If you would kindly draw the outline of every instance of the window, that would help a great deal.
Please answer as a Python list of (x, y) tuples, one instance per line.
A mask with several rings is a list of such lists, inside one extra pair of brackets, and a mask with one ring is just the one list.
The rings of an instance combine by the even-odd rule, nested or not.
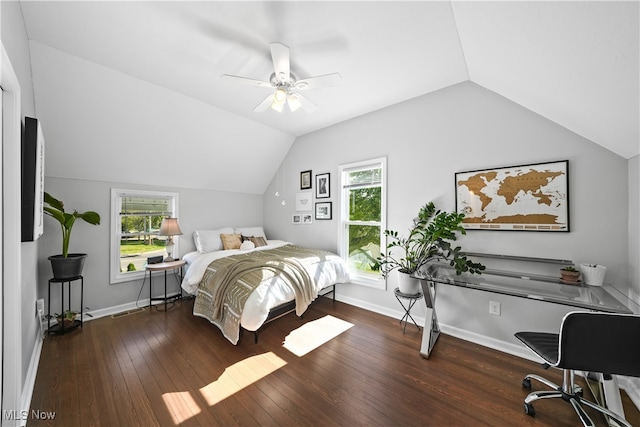
[[(157, 235), (163, 218), (168, 217), (178, 217), (178, 193), (172, 193), (111, 189), (111, 208), (112, 214), (111, 227), (111, 283), (117, 283), (142, 278), (144, 274), (144, 267), (148, 257), (157, 255), (166, 256), (165, 247), (167, 237)], [(177, 239), (174, 239), (175, 246), (174, 253), (179, 253)]]
[(339, 170), (341, 186), (341, 205), (339, 235), (340, 254), (349, 266), (352, 282), (385, 290), (385, 282), (382, 278), (376, 260), (384, 244), (383, 232), (386, 227), (386, 157), (362, 162), (348, 164), (340, 166)]

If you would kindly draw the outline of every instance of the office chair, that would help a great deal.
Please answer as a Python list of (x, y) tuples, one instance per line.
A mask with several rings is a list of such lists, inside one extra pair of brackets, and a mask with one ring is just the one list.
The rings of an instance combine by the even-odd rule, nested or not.
[(545, 361), (546, 365), (563, 369), (563, 385), (559, 386), (544, 378), (533, 374), (527, 375), (523, 380), (522, 384), (526, 389), (531, 390), (531, 378), (551, 387), (552, 391), (533, 391), (524, 400), (525, 413), (535, 417), (535, 411), (531, 402), (539, 399), (560, 398), (572, 405), (584, 426), (596, 426), (580, 405), (582, 404), (592, 408), (612, 418), (621, 425), (632, 427), (623, 417), (603, 407), (583, 398), (581, 388), (574, 383), (574, 370), (602, 373), (605, 377), (615, 374), (636, 377), (640, 376), (640, 316), (594, 312), (570, 312), (563, 319), (559, 334), (536, 332), (519, 332), (514, 335)]

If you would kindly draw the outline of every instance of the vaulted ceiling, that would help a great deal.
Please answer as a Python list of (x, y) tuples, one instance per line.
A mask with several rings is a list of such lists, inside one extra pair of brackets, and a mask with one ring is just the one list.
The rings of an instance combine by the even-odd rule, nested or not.
[[(212, 1), (180, 2), (156, 1), (131, 2), (23, 1), (21, 5), (30, 40), (168, 89), (296, 137), (384, 107), (468, 80), (495, 92), (628, 159), (640, 154), (639, 24), (640, 7), (638, 1), (532, 2), (391, 1), (357, 2), (327, 1), (248, 2)], [(342, 85), (305, 92), (305, 96), (319, 107), (316, 112), (253, 112), (253, 108), (269, 94), (270, 89), (233, 84), (220, 78), (223, 73), (267, 81), (273, 70), (269, 49), (270, 42), (280, 42), (290, 47), (292, 71), (300, 78), (338, 72), (342, 75)]]

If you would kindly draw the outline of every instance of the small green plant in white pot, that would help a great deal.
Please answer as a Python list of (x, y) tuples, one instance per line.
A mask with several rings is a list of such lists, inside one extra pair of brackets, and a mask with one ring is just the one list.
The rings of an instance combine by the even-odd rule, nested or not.
[(584, 280), (585, 285), (596, 286), (601, 286), (603, 285), (606, 274), (607, 267), (602, 265), (594, 264), (584, 263), (579, 266)]

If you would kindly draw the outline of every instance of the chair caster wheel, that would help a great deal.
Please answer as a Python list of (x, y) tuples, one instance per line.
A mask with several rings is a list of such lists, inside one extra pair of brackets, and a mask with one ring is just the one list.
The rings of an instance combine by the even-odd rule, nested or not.
[(531, 380), (528, 378), (526, 378), (522, 380), (522, 387), (528, 390), (531, 390)]
[(534, 417), (535, 415), (535, 411), (534, 406), (528, 403), (525, 403), (524, 406), (524, 410), (525, 414), (530, 415), (528, 416)]

